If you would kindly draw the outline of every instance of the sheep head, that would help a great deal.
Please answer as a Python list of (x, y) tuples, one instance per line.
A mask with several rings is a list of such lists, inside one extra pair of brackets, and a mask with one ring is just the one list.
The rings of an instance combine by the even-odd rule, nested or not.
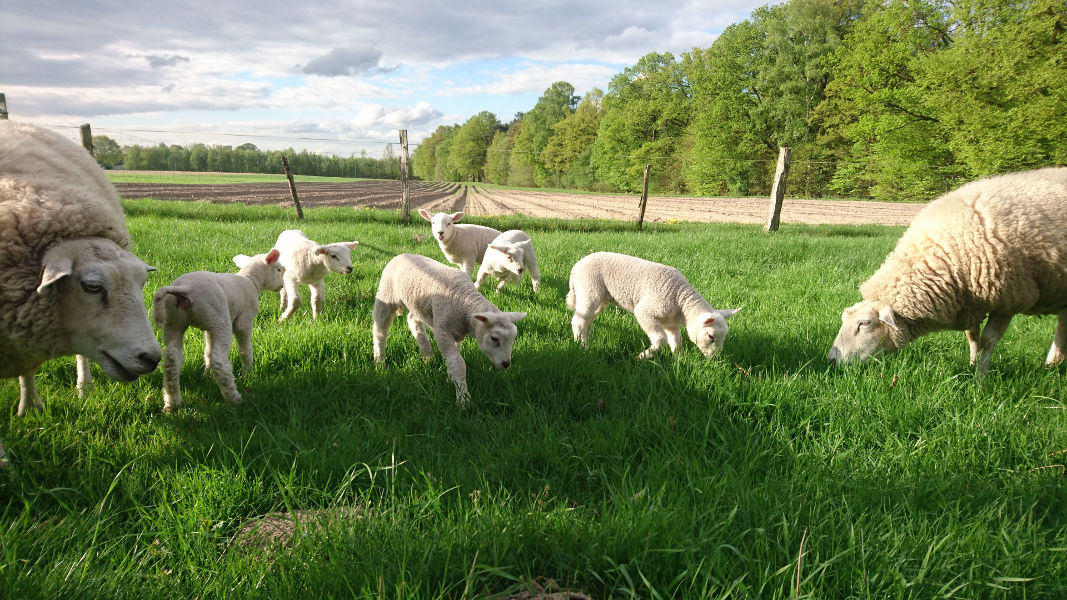
[(526, 316), (526, 312), (489, 312), (473, 314), (474, 334), (478, 347), (493, 363), (498, 369), (507, 369), (511, 363), (511, 354), (514, 342), (517, 335), (517, 328), (515, 324)]
[(720, 310), (704, 313), (686, 324), (686, 329), (690, 338), (708, 359), (721, 350), (729, 330), (726, 320), (741, 309), (737, 308)]
[(902, 344), (897, 341), (902, 338), (903, 332), (893, 308), (883, 302), (864, 300), (844, 310), (842, 317), (842, 325), (827, 356), (830, 364), (842, 364), (850, 362), (861, 362), (879, 354), (898, 349)]

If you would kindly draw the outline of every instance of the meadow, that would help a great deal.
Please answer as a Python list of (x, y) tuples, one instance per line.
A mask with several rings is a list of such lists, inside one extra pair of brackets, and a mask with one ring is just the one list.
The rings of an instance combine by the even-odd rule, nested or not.
[[(877, 226), (787, 226), (770, 236), (758, 226), (723, 224), (647, 224), (639, 234), (630, 222), (478, 217), (495, 228), (524, 228), (534, 239), (544, 279), (539, 295), (525, 283), (485, 294), (502, 310), (525, 311), (510, 370), (498, 372), (468, 339), (463, 346), (472, 403), (460, 410), (440, 357), (423, 363), (402, 319), (395, 322), (383, 366), (371, 361), (371, 308), (380, 270), (398, 252), (443, 258), (421, 218), (401, 227), (395, 212), (337, 207), (309, 210), (301, 221), (285, 208), (140, 200), (125, 202), (135, 253), (154, 266), (144, 296), (189, 270), (234, 271), (232, 255), (268, 251), (280, 230), (298, 227), (320, 242), (359, 239), (353, 275), (327, 277), (325, 315), (312, 322), (307, 300), (291, 321), (278, 324), (278, 297), (265, 292), (253, 339), (257, 363), (252, 373), (237, 372), (245, 403), (229, 406), (203, 370), (201, 333), (187, 333), (182, 408), (163, 414), (159, 370), (129, 385), (107, 381), (98, 370), (93, 392), (77, 398), (73, 357), (46, 363), (38, 375), (45, 411), (18, 419), (16, 381), (0, 381), (0, 432), (13, 464), (0, 478), (0, 596), (88, 598), (462, 598), (515, 596), (546, 578), (595, 598), (1054, 598), (1067, 596), (1067, 369), (1042, 366), (1056, 324), (1052, 318), (1017, 317), (994, 354), (991, 373), (976, 379), (962, 332), (933, 333), (896, 354), (855, 367), (831, 369), (825, 358), (845, 307), (858, 300), (858, 285), (877, 268), (904, 228)], [(648, 342), (631, 315), (610, 307), (595, 321), (588, 351), (573, 343), (565, 301), (568, 272), (576, 260), (597, 249), (625, 252), (678, 267), (715, 307), (740, 308), (721, 354), (706, 360), (687, 339), (682, 351), (637, 361)], [(251, 544), (240, 532), (251, 521), (278, 512), (312, 516), (276, 544)]]

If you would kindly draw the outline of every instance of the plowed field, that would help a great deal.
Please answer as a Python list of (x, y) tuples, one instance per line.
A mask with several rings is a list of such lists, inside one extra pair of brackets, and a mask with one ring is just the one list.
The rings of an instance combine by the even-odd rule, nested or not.
[[(411, 207), (438, 211), (464, 211), (473, 216), (520, 214), (538, 217), (565, 218), (600, 218), (614, 220), (637, 220), (639, 198), (635, 195), (588, 195), (499, 189), (477, 185), (431, 182), (411, 182)], [(793, 199), (786, 197), (781, 215), (782, 223), (907, 225), (923, 205), (881, 202)], [(288, 185), (283, 179), (279, 184), (164, 184), (116, 183), (122, 197), (241, 203), (257, 205), (293, 206)], [(645, 217), (646, 222), (683, 221), (764, 224), (768, 217), (769, 200), (753, 198), (659, 197), (649, 197)], [(399, 209), (401, 201), (401, 183), (393, 180), (367, 180), (341, 183), (297, 183), (297, 192), (304, 209), (319, 206), (344, 206)]]

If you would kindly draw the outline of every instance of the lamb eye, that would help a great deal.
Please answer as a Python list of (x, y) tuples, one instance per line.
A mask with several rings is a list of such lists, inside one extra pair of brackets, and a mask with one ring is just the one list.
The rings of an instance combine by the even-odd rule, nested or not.
[(82, 281), (81, 284), (83, 291), (89, 294), (100, 294), (104, 291), (104, 287), (102, 283), (97, 281)]
[(869, 319), (866, 319), (859, 321), (858, 325), (861, 327), (866, 327), (871, 325), (872, 321)]

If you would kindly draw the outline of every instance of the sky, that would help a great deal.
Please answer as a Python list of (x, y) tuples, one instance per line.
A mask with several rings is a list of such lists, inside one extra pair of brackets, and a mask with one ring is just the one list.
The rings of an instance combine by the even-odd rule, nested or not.
[(249, 142), (261, 149), (293, 149), (336, 154), (381, 156), (388, 144), (399, 151), (398, 129), (408, 129), (411, 148), (441, 125), (459, 124), (486, 109), (505, 123), (532, 106), (554, 81), (568, 81), (579, 96), (596, 87), (606, 90), (610, 79), (649, 52), (671, 52), (677, 57), (694, 47), (708, 47), (727, 26), (744, 20), (769, 0), (690, 0), (674, 2), (619, 0), (437, 2), (429, 0), (328, 0), (304, 3), (274, 0), (140, 2), (136, 0), (6, 0), (0, 20), (0, 93), (4, 93), (10, 118), (64, 131), (77, 140), (77, 126), (90, 123), (94, 135), (106, 135), (124, 145), (185, 144), (236, 145)]

